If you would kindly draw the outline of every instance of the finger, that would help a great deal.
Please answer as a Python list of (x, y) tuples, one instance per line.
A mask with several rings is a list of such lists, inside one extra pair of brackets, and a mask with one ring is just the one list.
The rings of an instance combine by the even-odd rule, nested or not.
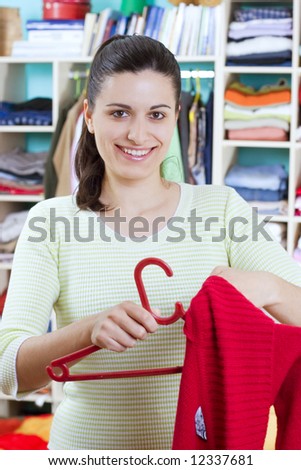
[(123, 313), (125, 314), (118, 316), (118, 318), (114, 320), (119, 327), (127, 333), (133, 338), (137, 340), (143, 340), (147, 338), (148, 334), (148, 332), (145, 327), (130, 316), (125, 312)]
[(106, 322), (102, 326), (99, 331), (95, 336), (93, 342), (99, 346), (108, 349), (118, 351), (124, 351), (125, 349), (134, 347), (136, 343), (136, 339), (123, 329), (111, 319), (107, 318)]
[(152, 314), (142, 307), (132, 302), (125, 302), (124, 301), (123, 306), (126, 312), (129, 316), (130, 317), (142, 326), (146, 331), (151, 333), (155, 332), (158, 328), (158, 325)]
[(218, 266), (216, 267), (212, 270), (211, 275), (215, 275), (218, 276), (223, 274), (227, 269), (227, 267), (225, 266)]
[(108, 338), (107, 343), (106, 349), (115, 352), (123, 352), (127, 350), (127, 348), (117, 342), (113, 339), (112, 338)]

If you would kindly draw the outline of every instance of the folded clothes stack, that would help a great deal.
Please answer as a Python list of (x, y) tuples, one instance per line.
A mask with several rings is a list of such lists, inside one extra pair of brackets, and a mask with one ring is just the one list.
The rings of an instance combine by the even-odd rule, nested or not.
[(32, 125), (47, 126), (52, 124), (52, 99), (48, 98), (36, 98), (19, 103), (16, 103), (4, 101), (0, 102), (0, 125)]
[(234, 10), (234, 20), (229, 24), (228, 39), (228, 43), (226, 49), (227, 65), (256, 66), (275, 66), (291, 66), (292, 48), (292, 9), (285, 7), (275, 6), (259, 8), (255, 8), (246, 6), (242, 7)]
[(26, 152), (20, 148), (16, 148), (8, 152), (0, 154), (0, 193), (23, 195), (40, 195), (44, 193), (43, 178), (45, 171), (45, 165), (48, 153), (46, 152), (40, 152), (36, 153)]
[(258, 208), (258, 212), (262, 214), (279, 215), (283, 215), (287, 214), (288, 178), (288, 174), (284, 166), (278, 164), (264, 165), (244, 166), (236, 164), (231, 167), (225, 178), (225, 184), (232, 187), (247, 201), (254, 207)]
[(226, 135), (229, 140), (253, 140), (286, 141), (289, 139), (289, 129), (291, 117), (291, 89), (285, 79), (281, 79), (275, 84), (263, 86), (257, 90), (251, 86), (247, 86), (237, 81), (230, 84), (225, 92), (224, 123), (224, 127), (226, 131)]

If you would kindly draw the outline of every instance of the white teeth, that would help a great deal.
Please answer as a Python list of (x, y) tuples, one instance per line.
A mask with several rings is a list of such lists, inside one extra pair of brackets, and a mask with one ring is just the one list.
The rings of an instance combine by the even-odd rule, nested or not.
[(136, 150), (132, 149), (122, 148), (122, 149), (124, 152), (133, 156), (137, 156), (140, 157), (145, 155), (150, 152), (148, 151), (150, 150)]

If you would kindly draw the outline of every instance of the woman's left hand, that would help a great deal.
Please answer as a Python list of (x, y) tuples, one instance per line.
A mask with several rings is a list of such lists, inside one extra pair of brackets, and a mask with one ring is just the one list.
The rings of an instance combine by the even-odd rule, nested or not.
[(259, 308), (263, 308), (277, 320), (281, 323), (299, 326), (301, 326), (301, 316), (300, 312), (301, 300), (301, 287), (293, 284), (269, 272), (261, 271), (246, 271), (226, 266), (218, 266), (211, 271), (211, 275), (219, 276), (223, 278), (235, 287), (239, 291), (252, 303)]
[(231, 284), (247, 298), (251, 302), (257, 307), (260, 308), (266, 307), (274, 303), (273, 294), (275, 291), (276, 276), (270, 273), (262, 271), (246, 271), (226, 266), (218, 266), (211, 271), (211, 275), (219, 276), (223, 278)]

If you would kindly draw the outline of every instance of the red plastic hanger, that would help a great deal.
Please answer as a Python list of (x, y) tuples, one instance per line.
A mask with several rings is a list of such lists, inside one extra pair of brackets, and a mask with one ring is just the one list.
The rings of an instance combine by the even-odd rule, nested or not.
[[(46, 370), (51, 379), (59, 382), (92, 380), (134, 377), (142, 376), (161, 375), (179, 373), (183, 370), (181, 366), (155, 369), (133, 370), (110, 372), (105, 372), (82, 374), (71, 374), (67, 363), (80, 359), (102, 349), (95, 345), (91, 345), (75, 352), (61, 357), (52, 361), (46, 368)], [(156, 265), (162, 268), (170, 278), (173, 274), (172, 270), (168, 264), (159, 258), (150, 257), (142, 260), (136, 265), (134, 272), (134, 277), (140, 298), (142, 306), (152, 314), (158, 324), (165, 325), (171, 324), (184, 317), (185, 313), (182, 303), (176, 301), (174, 314), (167, 317), (161, 317), (152, 312), (146, 293), (142, 279), (142, 270), (149, 265)], [(57, 372), (52, 369), (58, 368), (62, 370)]]

